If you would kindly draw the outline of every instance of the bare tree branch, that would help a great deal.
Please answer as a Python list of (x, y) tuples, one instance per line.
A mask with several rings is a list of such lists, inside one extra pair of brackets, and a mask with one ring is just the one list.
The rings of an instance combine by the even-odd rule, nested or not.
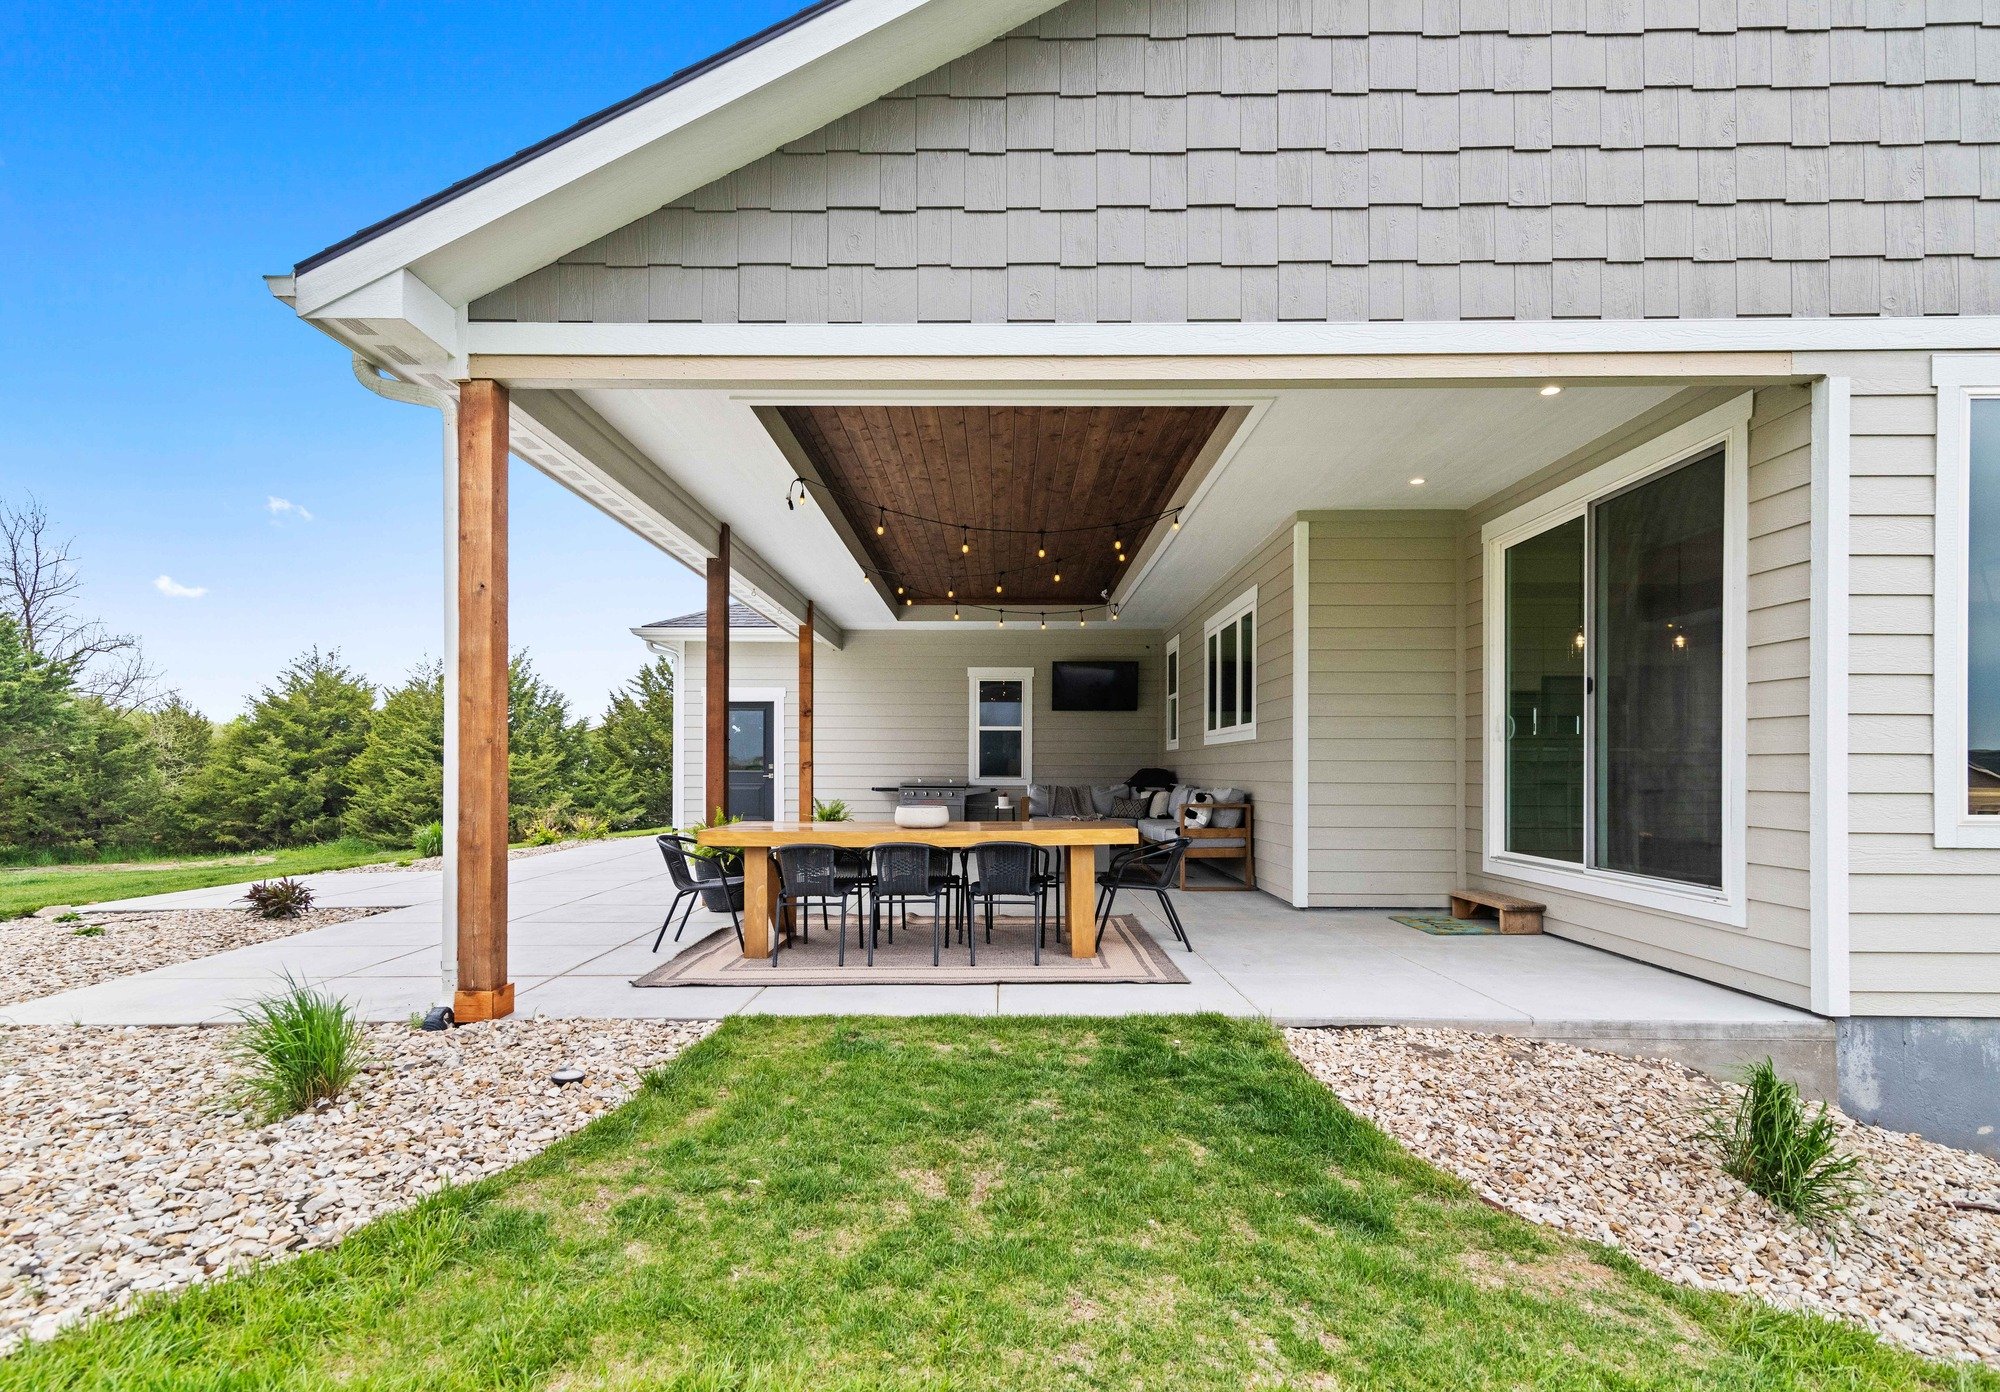
[(0, 612), (15, 622), (27, 647), (38, 655), (69, 670), (78, 691), (127, 709), (144, 705), (160, 698), (159, 673), (146, 662), (138, 636), (114, 633), (97, 620), (77, 615), (74, 603), (83, 586), (74, 561), (73, 539), (53, 539), (46, 509), (31, 495), (19, 509), (0, 503)]

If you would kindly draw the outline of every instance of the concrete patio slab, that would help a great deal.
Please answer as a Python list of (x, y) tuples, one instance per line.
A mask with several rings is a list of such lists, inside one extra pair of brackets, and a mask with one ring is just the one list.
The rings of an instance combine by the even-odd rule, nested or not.
[[(1168, 948), (1187, 985), (1015, 984), (1000, 986), (631, 987), (630, 980), (729, 925), (726, 917), (697, 910), (681, 941), (650, 950), (674, 891), (651, 841), (622, 839), (511, 860), (509, 959), (522, 1014), (596, 1018), (713, 1018), (736, 1013), (1136, 1013), (1211, 1010), (1304, 1025), (1413, 1023), (1562, 1038), (1635, 1052), (1663, 1053), (1713, 1068), (1770, 1053), (1793, 1061), (1802, 1075), (1831, 1065), (1833, 1026), (1810, 1014), (1552, 936), (1435, 937), (1405, 926), (1379, 911), (1298, 911), (1258, 892), (1176, 895), (1196, 949)], [(0, 1010), (0, 1020), (117, 1025), (215, 1022), (289, 971), (350, 1000), (371, 1020), (402, 1020), (438, 999), (441, 876), (431, 871), (310, 875), (321, 904), (397, 905), (378, 915)], [(104, 908), (226, 905), (241, 895), (239, 886), (130, 900)], [(1146, 894), (1118, 904), (1171, 944), (1157, 904)]]

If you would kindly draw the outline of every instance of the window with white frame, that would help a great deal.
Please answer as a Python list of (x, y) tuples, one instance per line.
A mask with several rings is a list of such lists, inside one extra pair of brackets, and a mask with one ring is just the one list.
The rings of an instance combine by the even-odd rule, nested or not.
[(1176, 750), (1179, 746), (1181, 676), (1180, 671), (1180, 638), (1175, 634), (1166, 644), (1164, 664), (1165, 749)]
[(1701, 900), (1708, 916), (1734, 922), (1741, 912), (1745, 528), (1744, 443), (1749, 399), (1742, 397), (1487, 527), (1489, 778), (1486, 858), (1496, 873), (1690, 911), (1680, 901)]
[(1255, 657), (1257, 592), (1254, 586), (1226, 609), (1209, 619), (1204, 628), (1204, 741), (1209, 744), (1254, 739), (1256, 735)]
[(1933, 359), (1933, 380), (1938, 389), (1937, 509), (1934, 626), (1934, 841), (1939, 846), (2000, 846), (2000, 357), (1939, 357)]
[(974, 668), (969, 670), (970, 733), (969, 775), (975, 783), (1028, 783), (1032, 775), (1033, 668)]

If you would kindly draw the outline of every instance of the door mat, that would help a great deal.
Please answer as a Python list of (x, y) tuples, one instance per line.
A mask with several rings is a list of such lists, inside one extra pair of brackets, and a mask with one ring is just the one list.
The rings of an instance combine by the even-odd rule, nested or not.
[(1033, 918), (996, 916), (992, 943), (985, 941), (983, 925), (977, 925), (977, 963), (969, 963), (967, 944), (961, 940), (944, 945), (939, 965), (932, 966), (932, 926), (929, 919), (912, 917), (891, 943), (885, 926), (870, 967), (854, 921), (848, 925), (845, 965), (837, 963), (838, 918), (824, 925), (814, 912), (809, 938), (798, 938), (780, 951), (775, 965), (768, 959), (746, 959), (738, 947), (733, 930), (726, 926), (631, 983), (638, 987), (932, 984), (956, 985), (1013, 983), (1182, 984), (1188, 980), (1169, 955), (1133, 915), (1114, 915), (1100, 934), (1098, 955), (1088, 959), (1075, 959), (1051, 927), (1038, 965), (1032, 961)]
[(1464, 920), (1447, 915), (1390, 915), (1392, 920), (1418, 929), (1429, 934), (1449, 936), (1500, 935), (1500, 927), (1497, 919)]

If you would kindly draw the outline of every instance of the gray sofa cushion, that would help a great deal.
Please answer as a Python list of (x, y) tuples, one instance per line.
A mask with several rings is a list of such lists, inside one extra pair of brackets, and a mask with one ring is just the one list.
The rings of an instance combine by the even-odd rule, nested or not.
[[(1137, 828), (1142, 839), (1151, 842), (1165, 842), (1179, 835), (1177, 820), (1148, 818), (1137, 822)], [(1204, 837), (1195, 842), (1197, 846), (1204, 849), (1241, 847), (1245, 844), (1241, 837)]]
[(1037, 783), (1031, 783), (1025, 788), (1024, 796), (1028, 804), (1029, 816), (1046, 816), (1052, 804), (1052, 795), (1048, 785)]
[(1092, 801), (1098, 816), (1113, 816), (1113, 804), (1117, 799), (1131, 796), (1131, 790), (1126, 784), (1118, 785), (1092, 786), (1091, 791)]

